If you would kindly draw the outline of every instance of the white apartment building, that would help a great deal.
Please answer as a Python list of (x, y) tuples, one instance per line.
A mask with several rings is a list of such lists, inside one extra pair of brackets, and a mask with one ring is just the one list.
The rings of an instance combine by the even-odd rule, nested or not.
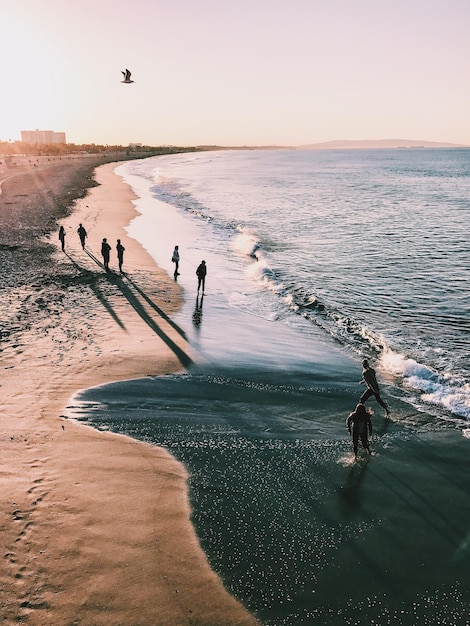
[(66, 136), (65, 132), (56, 132), (49, 130), (39, 130), (37, 129), (33, 131), (21, 131), (21, 141), (26, 143), (35, 144), (66, 144)]

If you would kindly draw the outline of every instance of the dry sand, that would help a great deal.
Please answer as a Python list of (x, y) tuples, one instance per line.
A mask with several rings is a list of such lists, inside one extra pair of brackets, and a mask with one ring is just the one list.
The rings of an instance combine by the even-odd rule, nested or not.
[[(10, 220), (18, 226), (16, 237), (2, 239), (3, 263), (16, 270), (4, 273), (2, 312), (2, 402), (0, 416), (0, 475), (1, 511), (0, 538), (3, 551), (3, 566), (0, 572), (0, 623), (46, 625), (207, 625), (256, 624), (255, 619), (225, 591), (218, 577), (211, 571), (191, 524), (185, 469), (166, 451), (122, 436), (99, 432), (61, 417), (74, 391), (110, 381), (180, 371), (192, 356), (183, 334), (167, 317), (179, 308), (182, 295), (175, 281), (156, 267), (149, 255), (122, 229), (135, 214), (130, 188), (113, 171), (116, 164), (107, 164), (96, 170), (97, 187), (77, 201), (73, 212), (60, 221), (67, 231), (65, 254), (61, 252), (56, 229), (50, 236), (50, 246), (32, 245), (15, 217), (20, 216), (19, 199), (30, 198), (32, 192), (24, 182), (22, 195), (4, 185), (0, 206), (4, 226), (9, 207), (16, 212)], [(100, 263), (100, 242), (106, 236), (113, 247), (110, 267), (116, 271), (106, 275)], [(117, 237), (125, 245), (124, 276), (118, 275), (115, 247)], [(76, 229), (81, 221), (89, 233), (85, 252), (81, 248)], [(67, 211), (62, 207), (54, 213), (56, 218)], [(45, 202), (41, 214), (50, 209)], [(46, 232), (50, 223), (39, 226)]]

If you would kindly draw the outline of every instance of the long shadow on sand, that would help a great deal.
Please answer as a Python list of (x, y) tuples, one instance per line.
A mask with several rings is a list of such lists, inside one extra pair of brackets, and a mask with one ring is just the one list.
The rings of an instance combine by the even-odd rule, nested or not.
[(186, 333), (169, 317), (166, 314), (160, 307), (149, 298), (127, 274), (123, 273), (123, 274), (127, 280), (133, 287), (142, 297), (167, 323), (186, 340)]
[[(104, 307), (108, 312), (117, 324), (124, 330), (126, 330), (125, 326), (107, 299), (94, 282), (95, 281), (89, 280), (87, 284), (93, 292), (98, 300)], [(66, 255), (77, 270), (83, 274), (86, 273), (92, 274), (94, 276), (91, 272), (87, 272), (87, 270), (76, 263), (76, 262), (66, 251), (65, 253)], [(97, 259), (96, 260), (100, 266), (101, 265)]]
[[(135, 294), (130, 287), (126, 284), (121, 276), (109, 270), (107, 274), (109, 280), (114, 283), (135, 311), (149, 327), (172, 351), (184, 367), (188, 367), (192, 363), (192, 359), (167, 335), (147, 312), (142, 303)], [(148, 304), (173, 328), (185, 339), (185, 332), (179, 327), (127, 276), (126, 277), (130, 284), (145, 301)], [(100, 267), (104, 269), (103, 264), (89, 251), (85, 249), (86, 254)]]

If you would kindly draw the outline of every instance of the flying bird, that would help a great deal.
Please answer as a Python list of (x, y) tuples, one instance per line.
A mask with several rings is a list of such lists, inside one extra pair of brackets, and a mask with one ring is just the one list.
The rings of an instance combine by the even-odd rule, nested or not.
[(130, 79), (131, 75), (131, 73), (127, 68), (126, 70), (121, 72), (123, 74), (124, 78), (125, 79), (120, 82), (129, 84), (130, 83), (134, 83), (134, 81)]

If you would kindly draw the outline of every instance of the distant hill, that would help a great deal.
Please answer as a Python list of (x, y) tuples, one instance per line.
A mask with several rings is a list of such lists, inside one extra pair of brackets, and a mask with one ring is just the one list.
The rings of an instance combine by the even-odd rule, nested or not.
[(465, 145), (439, 142), (399, 139), (385, 139), (383, 140), (337, 140), (320, 143), (310, 144), (299, 146), (296, 148), (307, 149), (373, 149), (412, 148), (431, 148), (460, 147), (470, 147)]

